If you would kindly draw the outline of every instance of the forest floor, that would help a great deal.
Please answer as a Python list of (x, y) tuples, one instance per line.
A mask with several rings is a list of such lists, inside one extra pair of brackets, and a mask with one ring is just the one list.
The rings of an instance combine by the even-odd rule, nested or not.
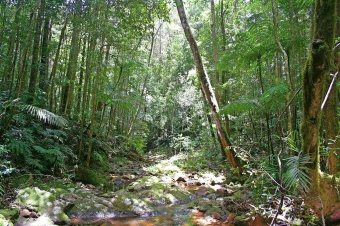
[[(214, 157), (201, 156), (200, 153), (190, 152), (168, 156), (161, 154), (147, 156), (143, 161), (112, 158), (108, 162), (108, 175), (111, 181), (104, 186), (98, 186), (48, 177), (29, 177), (17, 188), (13, 189), (12, 199), (7, 210), (0, 211), (7, 219), (11, 218), (15, 225), (29, 225), (33, 226), (42, 225), (46, 226), (51, 225), (133, 225), (147, 226), (152, 225), (219, 225), (231, 226), (244, 225), (256, 226), (261, 225), (307, 225), (311, 222), (316, 222), (313, 213), (304, 203), (302, 198), (288, 195), (283, 196), (283, 205), (280, 213), (276, 216), (281, 197), (261, 172), (255, 171), (244, 176), (237, 176), (226, 170), (226, 165)], [(9, 214), (9, 209), (16, 210), (18, 214)]]

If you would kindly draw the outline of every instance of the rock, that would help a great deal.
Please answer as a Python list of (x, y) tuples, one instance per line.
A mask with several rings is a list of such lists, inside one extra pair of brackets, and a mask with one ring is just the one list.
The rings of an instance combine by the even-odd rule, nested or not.
[(35, 219), (33, 218), (29, 218), (19, 217), (19, 218), (15, 224), (15, 226), (57, 226), (48, 216), (44, 215), (41, 216)]
[(222, 187), (217, 189), (216, 190), (216, 194), (218, 197), (222, 197), (226, 196), (227, 191), (226, 193), (227, 189)]
[(5, 218), (4, 216), (0, 214), (0, 225), (3, 226), (13, 226), (13, 223)]
[(211, 215), (213, 219), (220, 220), (222, 218), (220, 214), (216, 212), (212, 212)]
[(186, 182), (186, 180), (182, 177), (181, 176), (177, 178), (176, 181), (179, 182)]
[(19, 216), (20, 217), (29, 217), (31, 213), (28, 209), (22, 209), (21, 211), (20, 209)]
[(233, 222), (235, 218), (235, 215), (232, 213), (230, 213), (227, 218), (228, 223), (229, 222)]
[(200, 186), (195, 192), (196, 195), (200, 196), (204, 196), (208, 194), (209, 194), (208, 188), (204, 186)]
[(92, 184), (90, 185), (98, 186), (107, 184), (110, 180), (110, 176), (107, 175), (83, 166), (82, 166), (78, 168), (76, 172), (76, 180), (79, 181), (80, 181), (85, 184)]
[(18, 194), (15, 201), (17, 203), (21, 206), (27, 207), (40, 213), (45, 212), (48, 206), (52, 204), (56, 199), (56, 197), (50, 192), (43, 190), (40, 189), (36, 187), (30, 188), (29, 187), (24, 189), (19, 190)]

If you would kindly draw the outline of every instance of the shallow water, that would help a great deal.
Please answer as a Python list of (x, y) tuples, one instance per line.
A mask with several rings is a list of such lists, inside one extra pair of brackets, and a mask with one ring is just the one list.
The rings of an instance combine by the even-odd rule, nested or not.
[(148, 217), (125, 217), (119, 218), (91, 219), (77, 219), (75, 218), (71, 219), (71, 225), (83, 225), (106, 226), (165, 226), (179, 226), (200, 225), (193, 222), (200, 217), (198, 213), (193, 213), (193, 210), (188, 209), (186, 205), (174, 205), (172, 206), (160, 207), (156, 212), (161, 213), (156, 216)]

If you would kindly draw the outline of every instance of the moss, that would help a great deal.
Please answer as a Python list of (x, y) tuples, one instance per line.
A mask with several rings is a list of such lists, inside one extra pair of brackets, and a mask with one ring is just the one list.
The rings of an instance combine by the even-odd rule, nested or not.
[(52, 203), (56, 198), (52, 193), (42, 190), (36, 187), (30, 188), (29, 187), (19, 191), (18, 194), (16, 201), (20, 205), (29, 207), (39, 212), (44, 212), (49, 203)]
[(19, 215), (19, 209), (17, 208), (12, 209), (6, 208), (8, 209), (0, 209), (0, 215), (4, 216), (6, 218), (4, 219), (9, 219), (13, 221), (17, 219)]
[(79, 168), (76, 172), (76, 179), (81, 182), (87, 184), (91, 184), (95, 186), (103, 186), (107, 184), (110, 180), (109, 176), (103, 173), (96, 171), (93, 170), (89, 168), (82, 166), (83, 167), (79, 167)]
[(0, 216), (0, 224), (1, 226), (4, 225), (9, 226), (13, 226), (13, 223), (5, 218), (1, 213)]

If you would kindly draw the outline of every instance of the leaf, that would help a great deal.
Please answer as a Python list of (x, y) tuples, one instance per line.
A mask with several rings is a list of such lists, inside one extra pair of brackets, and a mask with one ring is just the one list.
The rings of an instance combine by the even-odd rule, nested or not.
[(28, 113), (38, 118), (46, 123), (57, 126), (62, 127), (67, 125), (67, 120), (61, 116), (55, 114), (45, 109), (41, 108), (31, 105), (21, 105), (21, 106), (25, 111), (26, 109)]
[(255, 100), (242, 99), (233, 102), (225, 106), (220, 110), (219, 114), (233, 114), (242, 113), (254, 110), (258, 108), (260, 106), (258, 102)]
[(289, 189), (290, 189), (294, 186), (298, 186), (302, 188), (305, 192), (309, 190), (310, 181), (311, 181), (310, 177), (305, 173), (309, 170), (306, 165), (310, 163), (311, 163), (311, 159), (309, 155), (304, 155), (300, 153), (300, 154), (296, 156), (292, 156), (284, 160), (287, 160), (286, 165), (288, 168), (286, 172), (284, 173), (283, 178), (285, 183), (288, 188)]
[(58, 156), (63, 156), (63, 155), (62, 151), (61, 153), (59, 149), (46, 149), (40, 146), (34, 145), (33, 148), (41, 154), (46, 155), (46, 154)]
[(275, 110), (280, 106), (281, 106), (285, 103), (286, 99), (286, 95), (289, 90), (287, 85), (284, 84), (280, 84), (280, 85), (272, 87), (261, 95), (260, 100), (261, 105), (266, 109), (264, 110), (272, 111), (270, 110)]

